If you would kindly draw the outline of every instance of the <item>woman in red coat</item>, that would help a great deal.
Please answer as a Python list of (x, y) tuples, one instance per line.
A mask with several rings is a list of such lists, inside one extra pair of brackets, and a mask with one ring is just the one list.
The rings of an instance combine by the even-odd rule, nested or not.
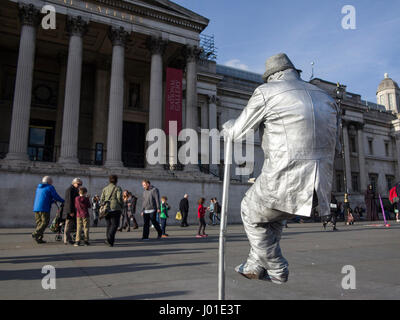
[(205, 234), (205, 226), (206, 228), (205, 215), (206, 209), (203, 205), (205, 201), (205, 199), (204, 198), (200, 198), (198, 201), (199, 206), (198, 207), (199, 228), (196, 238), (203, 238), (208, 236), (209, 235)]

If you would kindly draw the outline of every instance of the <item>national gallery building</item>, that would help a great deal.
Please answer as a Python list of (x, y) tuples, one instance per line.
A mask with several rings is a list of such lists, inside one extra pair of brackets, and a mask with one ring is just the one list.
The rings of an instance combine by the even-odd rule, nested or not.
[[(5, 0), (0, 3), (0, 165), (2, 213), (0, 217), (0, 227), (33, 225), (32, 205), (36, 186), (44, 175), (52, 176), (56, 190), (62, 196), (74, 177), (80, 177), (91, 195), (100, 194), (109, 174), (117, 174), (122, 188), (132, 192), (139, 197), (138, 209), (141, 204), (141, 180), (147, 178), (168, 198), (173, 210), (177, 210), (179, 201), (185, 193), (189, 193), (190, 205), (189, 222), (196, 222), (196, 199), (216, 197), (221, 200), (221, 179), (223, 167), (223, 142), (220, 149), (221, 165), (204, 164), (185, 166), (178, 164), (149, 166), (146, 161), (146, 133), (153, 128), (166, 129), (165, 120), (167, 115), (168, 93), (174, 88), (178, 105), (179, 127), (195, 129), (220, 129), (224, 122), (239, 115), (256, 87), (262, 83), (261, 75), (216, 64), (216, 58), (212, 39), (202, 34), (210, 20), (167, 0)], [(363, 101), (359, 95), (345, 91), (343, 104), (345, 110), (343, 132), (346, 159), (336, 158), (333, 190), (341, 198), (345, 189), (343, 177), (346, 173), (351, 206), (363, 204), (363, 195), (368, 183), (372, 183), (383, 197), (387, 197), (389, 187), (400, 179), (400, 120), (397, 115), (400, 110), (400, 91), (397, 83), (386, 74), (377, 91), (377, 103)], [(264, 157), (259, 140), (255, 138), (254, 172), (247, 176), (237, 176), (233, 165), (228, 222), (240, 222), (240, 202), (249, 185), (248, 180), (260, 172)], [(42, 20), (49, 12), (41, 10), (46, 4), (55, 7), (56, 29), (43, 29)], [(315, 77), (311, 82), (331, 93), (335, 99), (336, 84)], [(199, 161), (205, 157), (199, 149)]]

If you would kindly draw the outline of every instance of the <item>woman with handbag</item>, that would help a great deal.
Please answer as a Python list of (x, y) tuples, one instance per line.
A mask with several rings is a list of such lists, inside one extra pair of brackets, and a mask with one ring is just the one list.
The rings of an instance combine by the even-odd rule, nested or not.
[(107, 226), (106, 233), (106, 238), (105, 242), (108, 246), (112, 247), (114, 245), (115, 237), (118, 228), (123, 207), (122, 191), (121, 187), (117, 186), (118, 178), (116, 175), (111, 175), (109, 178), (109, 184), (103, 189), (100, 200), (101, 206), (100, 210), (101, 218), (105, 217)]

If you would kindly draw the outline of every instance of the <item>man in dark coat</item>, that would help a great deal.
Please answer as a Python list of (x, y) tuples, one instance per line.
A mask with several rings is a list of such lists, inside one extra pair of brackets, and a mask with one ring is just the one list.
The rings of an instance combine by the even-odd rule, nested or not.
[(76, 220), (76, 216), (75, 199), (79, 194), (79, 187), (82, 186), (82, 180), (79, 178), (75, 178), (72, 182), (71, 186), (66, 189), (65, 196), (64, 211), (66, 215), (64, 231), (64, 244), (75, 244), (71, 237), (71, 231), (75, 224)]
[(179, 209), (182, 215), (182, 218), (181, 227), (187, 227), (189, 226), (187, 222), (188, 215), (189, 209), (188, 194), (185, 194), (183, 200), (182, 198), (179, 205)]
[(376, 196), (372, 185), (371, 183), (368, 187), (367, 191), (365, 193), (365, 200), (367, 215), (367, 219), (370, 221), (374, 221), (379, 220), (378, 211), (376, 203)]

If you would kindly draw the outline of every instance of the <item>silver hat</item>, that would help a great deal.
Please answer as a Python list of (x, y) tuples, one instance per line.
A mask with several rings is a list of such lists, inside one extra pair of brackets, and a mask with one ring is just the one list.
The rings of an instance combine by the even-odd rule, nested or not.
[(283, 71), (287, 69), (293, 69), (298, 71), (299, 73), (303, 71), (296, 69), (291, 61), (285, 53), (280, 53), (273, 56), (272, 56), (266, 60), (266, 70), (263, 76), (263, 81), (267, 81), (268, 77), (277, 72)]

